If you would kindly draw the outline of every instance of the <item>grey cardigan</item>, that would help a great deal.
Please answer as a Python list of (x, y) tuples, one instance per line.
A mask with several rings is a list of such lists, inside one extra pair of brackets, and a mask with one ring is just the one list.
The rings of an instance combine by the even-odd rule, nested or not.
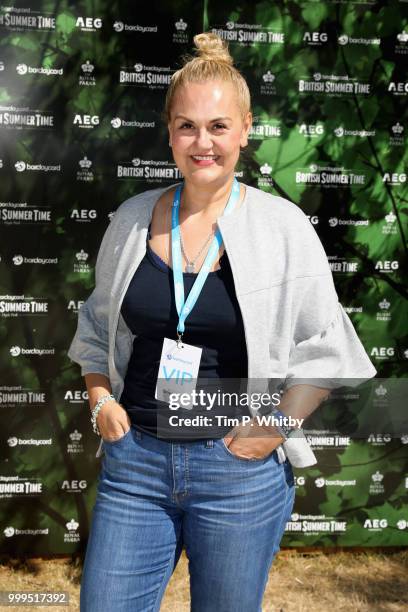
[[(327, 388), (334, 388), (373, 377), (376, 371), (363, 347), (347, 314), (339, 303), (327, 257), (315, 230), (302, 210), (290, 201), (245, 184), (246, 192), (242, 204), (229, 215), (218, 218), (218, 224), (231, 266), (237, 298), (243, 320), (248, 358), (248, 393), (268, 391), (271, 378), (276, 386), (283, 380), (286, 388), (310, 378), (312, 383)], [(134, 273), (145, 254), (147, 233), (153, 210), (159, 196), (173, 185), (146, 191), (128, 199), (119, 206), (103, 237), (96, 262), (94, 290), (79, 309), (77, 329), (68, 351), (68, 357), (81, 366), (81, 374), (100, 373), (109, 378), (114, 396), (120, 398), (134, 339), (120, 312), (122, 301)], [(282, 444), (278, 447), (280, 460), (285, 460)]]

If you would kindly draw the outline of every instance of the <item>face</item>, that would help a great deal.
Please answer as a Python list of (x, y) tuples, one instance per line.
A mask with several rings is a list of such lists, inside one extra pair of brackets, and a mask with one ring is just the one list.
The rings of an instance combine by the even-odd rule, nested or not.
[(236, 99), (236, 93), (232, 84), (218, 81), (209, 81), (204, 83), (190, 83), (180, 89), (176, 94), (171, 111), (171, 120), (168, 125), (170, 142), (175, 162), (185, 179), (196, 186), (223, 183), (232, 177), (240, 154), (240, 148), (248, 144), (248, 133), (253, 119), (250, 111), (243, 121)]

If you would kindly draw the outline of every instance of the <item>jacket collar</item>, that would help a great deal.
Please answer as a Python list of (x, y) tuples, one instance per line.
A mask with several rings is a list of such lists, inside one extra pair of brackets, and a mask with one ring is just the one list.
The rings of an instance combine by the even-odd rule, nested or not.
[[(234, 209), (229, 215), (218, 217), (218, 221), (220, 228), (226, 228), (230, 225), (233, 225), (240, 217), (244, 215), (246, 208), (250, 206), (252, 187), (244, 183), (240, 182), (245, 188), (245, 194), (242, 202), (238, 209)], [(150, 223), (155, 205), (163, 193), (175, 186), (181, 185), (183, 181), (172, 184), (163, 188), (158, 188), (151, 191), (151, 197), (145, 201), (145, 214), (146, 224)]]

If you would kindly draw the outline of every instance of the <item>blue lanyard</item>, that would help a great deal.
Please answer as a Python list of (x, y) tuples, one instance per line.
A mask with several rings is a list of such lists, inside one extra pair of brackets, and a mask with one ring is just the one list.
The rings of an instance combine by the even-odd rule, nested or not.
[[(185, 300), (183, 276), (179, 221), (179, 212), (182, 188), (180, 184), (176, 190), (173, 201), (172, 210), (172, 222), (171, 239), (173, 270), (174, 291), (177, 311), (179, 316), (179, 320), (177, 328), (178, 342), (181, 342), (181, 336), (185, 329), (185, 320), (193, 308), (197, 300), (222, 243), (222, 238), (218, 227), (203, 264), (190, 291), (186, 301)], [(224, 210), (223, 216), (229, 214), (234, 208), (239, 198), (240, 190), (239, 182), (234, 178), (232, 189), (228, 202)]]

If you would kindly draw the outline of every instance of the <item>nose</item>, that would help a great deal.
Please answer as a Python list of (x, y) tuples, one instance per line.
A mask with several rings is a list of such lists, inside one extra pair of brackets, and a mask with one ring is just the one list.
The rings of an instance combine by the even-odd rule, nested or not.
[(197, 139), (196, 144), (200, 151), (210, 149), (212, 148), (212, 141), (210, 135), (205, 127), (201, 128), (203, 129), (198, 130), (197, 135)]

